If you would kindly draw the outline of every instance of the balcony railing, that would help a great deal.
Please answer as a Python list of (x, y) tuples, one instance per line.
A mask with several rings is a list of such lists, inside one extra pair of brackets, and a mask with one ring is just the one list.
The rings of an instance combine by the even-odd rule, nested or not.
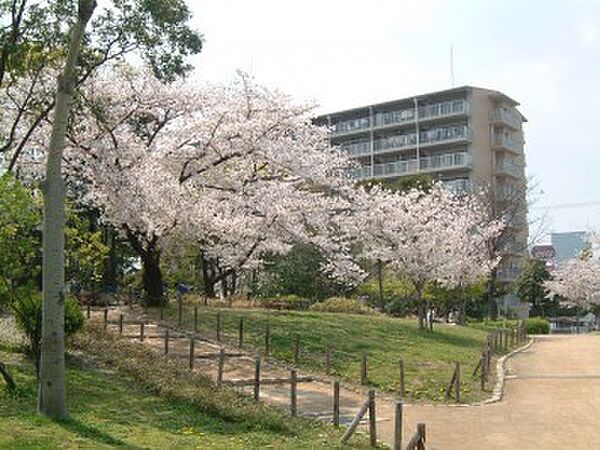
[(454, 192), (468, 192), (472, 190), (472, 184), (469, 179), (459, 178), (461, 179), (447, 180), (441, 181), (444, 187)]
[(467, 167), (470, 163), (470, 155), (466, 152), (451, 153), (420, 158), (420, 168), (417, 163), (417, 159), (398, 161), (374, 165), (372, 175), (370, 165), (356, 169), (351, 174), (353, 178), (358, 179), (368, 178), (372, 176), (377, 177), (384, 177), (399, 176), (418, 173), (419, 172), (427, 172), (457, 168)]
[[(451, 126), (434, 128), (420, 132), (420, 146), (424, 146), (460, 140), (471, 139), (471, 130), (465, 125), (453, 125)], [(374, 152), (379, 153), (406, 148), (416, 147), (417, 143), (416, 133), (405, 133), (407, 134), (396, 135), (374, 140)]]
[(518, 113), (508, 110), (504, 108), (499, 108), (493, 113), (492, 118), (493, 122), (496, 123), (505, 124), (515, 129), (520, 129), (522, 125), (522, 120)]
[(522, 146), (523, 144), (521, 140), (515, 137), (509, 135), (503, 134), (494, 134), (494, 144), (496, 147), (500, 147), (519, 153), (522, 151)]
[[(466, 100), (461, 99), (457, 100), (442, 102), (430, 105), (419, 106), (419, 120), (425, 120), (453, 116), (467, 113), (469, 105)], [(414, 122), (416, 117), (415, 108), (404, 108), (406, 109), (386, 112), (379, 112), (375, 114), (374, 123), (374, 127), (381, 127), (398, 124)]]
[(496, 163), (496, 173), (503, 174), (507, 174), (516, 177), (523, 177), (523, 168), (517, 164), (510, 162), (506, 160), (501, 160)]
[(371, 122), (369, 117), (363, 117), (359, 118), (340, 122), (334, 124), (334, 134), (340, 134), (358, 131), (370, 128)]
[(369, 155), (371, 152), (371, 146), (370, 141), (361, 141), (355, 142), (345, 143), (341, 145), (342, 149), (347, 152), (348, 156), (355, 157)]
[[(463, 99), (457, 100), (448, 101), (427, 105), (419, 106), (418, 110), (419, 120), (424, 121), (437, 118), (450, 117), (469, 113), (469, 103)], [(414, 122), (416, 118), (415, 107), (392, 111), (375, 113), (373, 119), (373, 127), (384, 127), (397, 124), (410, 123)], [(334, 129), (333, 133), (336, 135), (363, 131), (371, 127), (371, 122), (370, 117), (366, 116), (359, 118), (338, 122), (333, 125)]]

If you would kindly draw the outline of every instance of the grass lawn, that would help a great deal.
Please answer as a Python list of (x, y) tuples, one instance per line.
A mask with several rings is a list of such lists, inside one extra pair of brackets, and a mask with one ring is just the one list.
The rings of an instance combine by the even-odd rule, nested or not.
[[(17, 393), (7, 393), (0, 379), (0, 448), (21, 449), (129, 448), (184, 449), (236, 449), (259, 448), (306, 449), (337, 448), (340, 434), (331, 427), (310, 420), (291, 420), (282, 413), (263, 406), (246, 405), (243, 401), (233, 407), (241, 411), (236, 419), (219, 414), (219, 409), (211, 408), (210, 400), (200, 398), (204, 393), (195, 386), (190, 387), (191, 395), (195, 395), (194, 402), (156, 394), (141, 387), (139, 381), (132, 378), (128, 373), (91, 367), (77, 359), (69, 358), (68, 379), (68, 399), (71, 418), (66, 421), (55, 422), (36, 414), (36, 379), (31, 365), (13, 346), (3, 343), (0, 335), (0, 360), (8, 364), (18, 386)], [(357, 436), (351, 441), (360, 448), (367, 448), (365, 436)], [(234, 393), (225, 393), (223, 402), (230, 401)], [(213, 387), (212, 395), (217, 398), (221, 395)], [(268, 417), (264, 421), (259, 416), (263, 411)]]
[[(437, 324), (433, 333), (420, 331), (415, 319), (401, 319), (382, 316), (366, 316), (330, 313), (227, 309), (199, 307), (198, 329), (201, 334), (216, 340), (217, 311), (220, 313), (222, 327), (221, 336), (222, 341), (237, 345), (239, 319), (244, 317), (244, 347), (265, 350), (265, 326), (270, 325), (271, 345), (271, 355), (276, 358), (291, 363), (293, 359), (294, 340), (296, 335), (300, 336), (301, 352), (299, 366), (312, 371), (325, 372), (325, 354), (327, 346), (331, 346), (332, 362), (332, 374), (344, 380), (359, 383), (361, 354), (366, 351), (368, 357), (368, 382), (375, 387), (392, 392), (398, 391), (399, 382), (399, 359), (403, 357), (405, 368), (406, 397), (413, 401), (444, 401), (445, 390), (452, 374), (454, 362), (460, 362), (463, 382), (462, 395), (463, 402), (472, 402), (488, 397), (490, 392), (481, 392), (478, 379), (471, 376), (484, 348), (488, 329)], [(193, 306), (184, 305), (183, 326), (188, 329), (193, 329)], [(177, 319), (176, 306), (170, 306), (165, 311), (165, 319), (176, 325)], [(148, 312), (157, 318), (158, 310)]]

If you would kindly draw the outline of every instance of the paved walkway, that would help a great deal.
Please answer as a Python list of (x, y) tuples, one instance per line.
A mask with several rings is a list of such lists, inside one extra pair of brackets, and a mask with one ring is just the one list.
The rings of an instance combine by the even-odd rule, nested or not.
[[(427, 423), (428, 449), (459, 449), (463, 450), (512, 449), (600, 449), (600, 335), (576, 335), (572, 336), (553, 336), (537, 338), (533, 346), (508, 360), (504, 397), (501, 402), (484, 406), (406, 406), (404, 410), (404, 429), (405, 443), (416, 429), (416, 423), (423, 422)], [(332, 388), (328, 381), (316, 381), (298, 384), (298, 415), (331, 419)], [(394, 400), (380, 395), (377, 401), (377, 420), (379, 440), (391, 444), (393, 435)], [(340, 399), (341, 423), (349, 423), (364, 401), (367, 394), (341, 386)], [(254, 375), (254, 359), (249, 356), (228, 358), (225, 366), (224, 379), (251, 379)], [(281, 385), (266, 385), (261, 387), (261, 400), (289, 409), (289, 384)], [(261, 378), (289, 378), (289, 371), (275, 364), (264, 363), (262, 369)], [(170, 345), (170, 356), (189, 358), (189, 339), (174, 339)], [(195, 370), (216, 379), (217, 365), (216, 359), (197, 359)], [(215, 354), (221, 346), (212, 342), (198, 341), (196, 345), (196, 355)], [(147, 336), (159, 336), (163, 331), (155, 324), (149, 324), (144, 331)], [(156, 337), (143, 341), (160, 351), (164, 348), (164, 340)], [(134, 339), (139, 333), (139, 326), (125, 326), (124, 333)], [(109, 320), (116, 320), (119, 312), (111, 311)], [(100, 320), (102, 312), (96, 312), (94, 317)], [(251, 395), (252, 387), (242, 388)], [(300, 371), (299, 376), (308, 375)], [(230, 347), (232, 354), (237, 350)]]

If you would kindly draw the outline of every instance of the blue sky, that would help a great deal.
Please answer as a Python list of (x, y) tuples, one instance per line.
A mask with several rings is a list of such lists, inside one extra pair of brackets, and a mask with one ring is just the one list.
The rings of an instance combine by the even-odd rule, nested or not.
[[(250, 72), (261, 83), (281, 89), (299, 99), (315, 99), (321, 106), (320, 113), (451, 87), (449, 46), (453, 46), (455, 85), (471, 85), (501, 90), (521, 103), (521, 110), (530, 122), (525, 126), (527, 171), (535, 186), (532, 216), (543, 217), (546, 231), (600, 230), (600, 0), (543, 1), (539, 0), (468, 1), (402, 0), (341, 1), (325, 0), (195, 0), (189, 2), (194, 13), (194, 25), (205, 35), (205, 49), (195, 60), (197, 79), (215, 81), (233, 79), (237, 68)], [(595, 203), (584, 207), (570, 207), (575, 203)]]

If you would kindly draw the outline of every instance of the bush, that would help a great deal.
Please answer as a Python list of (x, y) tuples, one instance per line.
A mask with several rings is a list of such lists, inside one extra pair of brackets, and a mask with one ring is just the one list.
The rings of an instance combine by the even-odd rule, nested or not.
[(532, 318), (525, 321), (525, 326), (528, 334), (549, 334), (550, 329), (550, 325), (548, 321), (544, 319), (540, 318)]
[(279, 297), (262, 299), (260, 301), (262, 307), (270, 309), (289, 310), (307, 310), (312, 302), (308, 299), (300, 297), (292, 294)]
[(338, 313), (361, 314), (371, 315), (377, 313), (377, 311), (355, 299), (351, 299), (338, 297), (332, 297), (322, 302), (314, 304), (309, 309), (313, 311)]
[(414, 313), (417, 309), (417, 304), (415, 300), (410, 298), (398, 298), (390, 301), (386, 303), (384, 309), (387, 314), (394, 317), (405, 317), (409, 315)]
[[(27, 351), (34, 360), (37, 369), (39, 369), (40, 352), (40, 348), (42, 333), (42, 299), (40, 294), (19, 297), (12, 305), (12, 310), (16, 321), (17, 327), (23, 331), (27, 338), (28, 342)], [(81, 329), (84, 323), (84, 317), (78, 302), (72, 297), (68, 297), (65, 303), (65, 335), (68, 336)]]

